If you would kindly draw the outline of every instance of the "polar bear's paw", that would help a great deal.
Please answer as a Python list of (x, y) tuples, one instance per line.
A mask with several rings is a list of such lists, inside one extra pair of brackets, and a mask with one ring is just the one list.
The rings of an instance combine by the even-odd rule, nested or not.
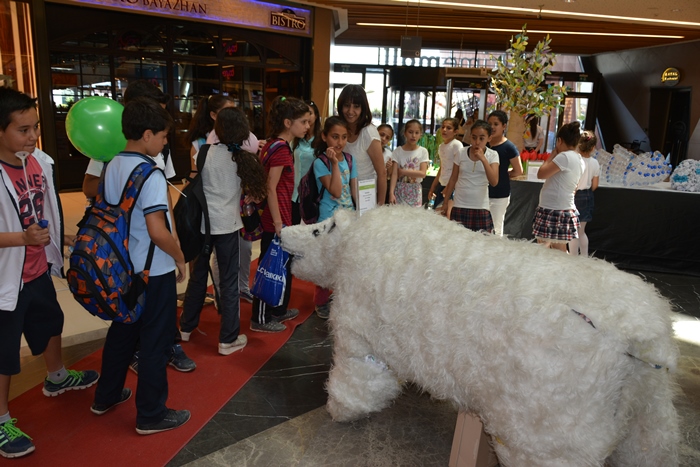
[(395, 375), (390, 371), (386, 365), (370, 356), (362, 358), (356, 358), (338, 357), (336, 354), (335, 363), (330, 372), (329, 379), (326, 387), (329, 394), (327, 408), (333, 420), (342, 422), (351, 421), (368, 415), (372, 412), (377, 412), (389, 406), (394, 399), (401, 393), (401, 387)]

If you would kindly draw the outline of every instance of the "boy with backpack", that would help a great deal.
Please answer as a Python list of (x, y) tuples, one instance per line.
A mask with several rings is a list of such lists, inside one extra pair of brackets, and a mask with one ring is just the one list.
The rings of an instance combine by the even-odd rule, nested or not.
[[(185, 275), (185, 264), (183, 254), (170, 230), (167, 184), (162, 170), (154, 169), (143, 184), (130, 215), (128, 250), (135, 274), (144, 271), (151, 243), (155, 244), (146, 289), (144, 309), (139, 319), (132, 323), (113, 322), (107, 334), (102, 357), (102, 377), (97, 387), (91, 411), (99, 416), (130, 398), (132, 390), (124, 387), (126, 376), (137, 342), (140, 341), (139, 364), (136, 403), (137, 410), (136, 431), (143, 436), (176, 428), (187, 422), (190, 417), (189, 411), (169, 409), (166, 405), (168, 386), (166, 370), (176, 327), (176, 282), (183, 282)], [(133, 172), (145, 164), (155, 167), (154, 159), (166, 145), (168, 130), (174, 124), (168, 112), (151, 99), (137, 98), (127, 104), (122, 115), (122, 130), (127, 140), (126, 148), (112, 159), (105, 169), (104, 180), (104, 197), (109, 204), (118, 202)]]
[[(145, 79), (130, 81), (124, 93), (124, 104), (128, 103), (135, 98), (142, 97), (152, 99), (165, 109), (171, 98), (153, 83)], [(94, 199), (97, 194), (100, 178), (104, 166), (103, 162), (91, 159), (86, 170), (84, 177), (82, 189), (88, 200)], [(172, 346), (169, 362), (170, 366), (181, 372), (192, 372), (196, 367), (196, 363), (187, 356), (181, 346), (179, 331), (175, 329), (175, 340)], [(167, 180), (174, 178), (176, 174), (172, 161), (172, 155), (167, 144), (163, 150), (154, 158), (157, 167), (163, 170)], [(129, 368), (135, 373), (138, 373), (138, 345)], [(172, 207), (172, 202), (169, 196), (169, 206)]]
[(9, 458), (19, 457), (33, 452), (35, 448), (30, 438), (15, 425), (17, 420), (10, 416), (8, 404), (11, 375), (20, 373), (20, 346), (23, 333), (34, 356), (43, 353), (48, 373), (43, 390), (45, 396), (56, 396), (68, 390), (84, 389), (93, 385), (100, 375), (94, 370), (79, 371), (65, 370), (61, 355), (61, 336), (64, 319), (50, 274), (62, 276), (63, 260), (62, 247), (63, 241), (59, 199), (53, 183), (53, 159), (35, 147), (40, 134), (36, 100), (11, 88), (0, 87), (0, 177), (4, 186), (0, 190), (0, 346), (0, 455)]

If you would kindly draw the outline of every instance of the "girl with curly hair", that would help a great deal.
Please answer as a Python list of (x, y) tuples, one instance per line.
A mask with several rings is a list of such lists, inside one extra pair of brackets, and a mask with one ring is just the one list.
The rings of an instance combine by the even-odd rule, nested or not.
[[(201, 176), (211, 224), (211, 239), (219, 271), (219, 312), (221, 316), (218, 351), (221, 355), (228, 355), (243, 348), (247, 342), (247, 336), (240, 334), (240, 311), (238, 277), (239, 271), (240, 238), (239, 231), (243, 226), (240, 215), (240, 201), (242, 192), (248, 196), (247, 201), (260, 201), (266, 196), (266, 180), (265, 173), (257, 157), (240, 147), (250, 134), (245, 114), (238, 108), (225, 108), (218, 113), (214, 129), (221, 142), (209, 146)], [(195, 259), (187, 287), (180, 321), (182, 340), (189, 341), (191, 333), (198, 325), (206, 294), (210, 255), (204, 253)], [(199, 152), (206, 149), (206, 144)]]

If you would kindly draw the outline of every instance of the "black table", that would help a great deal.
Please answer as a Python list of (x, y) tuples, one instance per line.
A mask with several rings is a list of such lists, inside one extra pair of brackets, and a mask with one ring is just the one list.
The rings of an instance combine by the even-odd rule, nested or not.
[[(589, 252), (595, 256), (614, 263), (620, 268), (675, 273), (700, 276), (700, 194), (661, 189), (636, 189), (600, 186), (595, 192), (595, 208), (592, 221), (587, 224), (586, 231), (589, 238)], [(512, 180), (511, 185), (511, 200), (505, 216), (504, 234), (512, 237), (532, 239), (532, 219), (537, 206), (542, 183), (533, 181), (522, 181)]]

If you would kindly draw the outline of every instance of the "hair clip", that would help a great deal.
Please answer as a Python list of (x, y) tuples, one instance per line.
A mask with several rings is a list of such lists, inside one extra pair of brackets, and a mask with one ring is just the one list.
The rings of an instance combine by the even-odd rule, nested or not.
[(235, 143), (231, 143), (227, 144), (227, 149), (231, 152), (238, 152), (242, 150), (241, 146)]
[(281, 100), (280, 102), (284, 102), (286, 99), (287, 98), (283, 96), (282, 95)]

